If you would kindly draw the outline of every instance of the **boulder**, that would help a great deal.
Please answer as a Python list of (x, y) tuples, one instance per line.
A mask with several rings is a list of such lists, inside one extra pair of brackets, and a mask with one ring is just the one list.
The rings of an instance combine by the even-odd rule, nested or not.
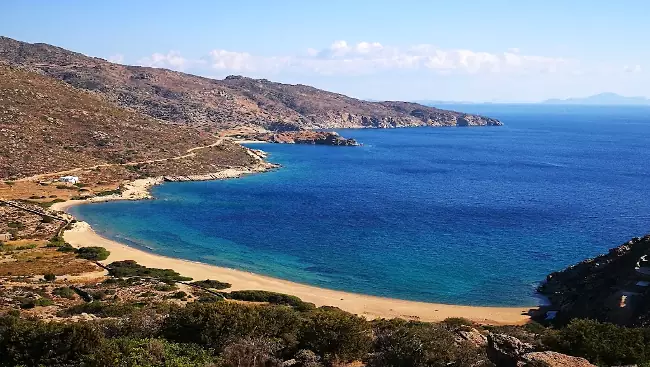
[(584, 358), (576, 357), (549, 351), (543, 352), (535, 352), (524, 354), (520, 363), (521, 366), (536, 366), (545, 364), (549, 367), (596, 367)]
[(487, 338), (487, 356), (497, 367), (517, 367), (523, 355), (533, 352), (534, 348), (531, 344), (525, 343), (514, 337), (503, 334), (496, 334), (490, 333)]
[(487, 340), (486, 336), (481, 333), (481, 332), (474, 328), (470, 328), (469, 330), (460, 330), (457, 332), (459, 341), (467, 341), (471, 343), (477, 347), (485, 347), (487, 344)]

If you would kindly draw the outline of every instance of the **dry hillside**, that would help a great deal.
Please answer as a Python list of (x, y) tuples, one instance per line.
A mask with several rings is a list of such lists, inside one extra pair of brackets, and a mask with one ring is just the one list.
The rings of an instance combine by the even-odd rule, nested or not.
[(368, 102), (302, 85), (291, 85), (234, 76), (221, 80), (210, 79), (168, 70), (115, 64), (99, 58), (94, 58), (46, 44), (30, 44), (0, 36), (0, 61), (27, 68), (64, 81), (73, 86), (102, 93), (110, 100), (122, 106), (129, 107), (150, 116), (168, 121), (222, 129), (243, 125), (258, 126), (271, 130), (294, 130), (309, 128), (432, 126), (502, 125), (496, 119), (433, 108), (413, 103), (395, 102)]
[[(115, 106), (99, 94), (80, 90), (58, 80), (0, 64), (0, 179), (14, 179), (44, 173), (108, 163), (121, 163), (166, 158), (182, 155), (190, 148), (212, 144), (217, 140), (214, 136), (189, 127), (165, 123), (133, 111)], [(210, 161), (216, 163), (224, 161), (227, 166), (250, 164), (250, 157), (243, 148), (229, 143), (227, 149), (211, 149)], [(190, 162), (186, 174), (193, 174)]]

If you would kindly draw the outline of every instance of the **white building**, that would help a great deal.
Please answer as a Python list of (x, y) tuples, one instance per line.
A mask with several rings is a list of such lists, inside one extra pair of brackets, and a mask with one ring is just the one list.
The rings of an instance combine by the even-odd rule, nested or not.
[(62, 182), (73, 184), (76, 184), (80, 182), (79, 177), (75, 176), (64, 176), (59, 178), (59, 181)]

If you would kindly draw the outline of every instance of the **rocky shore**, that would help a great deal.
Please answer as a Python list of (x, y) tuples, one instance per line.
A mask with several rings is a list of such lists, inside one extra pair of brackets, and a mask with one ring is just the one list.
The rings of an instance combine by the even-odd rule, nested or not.
[(334, 132), (312, 131), (294, 131), (275, 133), (268, 133), (256, 135), (254, 138), (258, 140), (274, 143), (292, 144), (332, 145), (335, 146), (356, 146), (360, 145), (355, 139), (345, 138)]
[(550, 303), (546, 317), (557, 323), (563, 324), (574, 318), (592, 319), (624, 325), (635, 326), (650, 326), (650, 263), (650, 234), (642, 238), (634, 238), (626, 243), (611, 249), (608, 253), (583, 261), (564, 270), (550, 274), (537, 291), (547, 297)]

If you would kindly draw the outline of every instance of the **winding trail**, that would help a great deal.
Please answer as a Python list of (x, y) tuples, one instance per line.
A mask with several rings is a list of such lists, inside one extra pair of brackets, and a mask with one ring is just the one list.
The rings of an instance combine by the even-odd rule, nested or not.
[(173, 157), (131, 162), (123, 163), (111, 163), (101, 164), (89, 167), (80, 167), (62, 171), (40, 174), (14, 180), (18, 182), (33, 181), (52, 176), (60, 176), (82, 171), (114, 166), (136, 166), (134, 165), (162, 162), (173, 160), (179, 160), (196, 156), (195, 151), (214, 147), (222, 144), (224, 139), (220, 138), (214, 143), (209, 145), (194, 147), (186, 150), (185, 154)]

